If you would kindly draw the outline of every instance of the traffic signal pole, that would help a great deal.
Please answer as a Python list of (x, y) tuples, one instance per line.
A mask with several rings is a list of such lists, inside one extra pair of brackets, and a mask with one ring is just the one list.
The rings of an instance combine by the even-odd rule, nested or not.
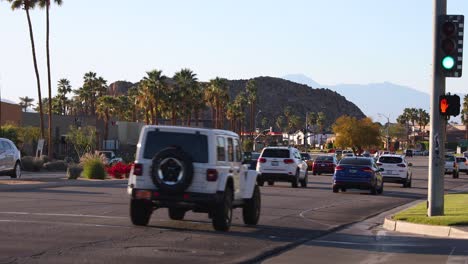
[(434, 0), (433, 33), (433, 65), (432, 78), (433, 76), (430, 110), (431, 114), (430, 123), (430, 141), (428, 187), (427, 216), (439, 216), (444, 214), (444, 167), (445, 163), (444, 159), (445, 147), (445, 130), (446, 122), (443, 116), (440, 115), (439, 108), (439, 96), (445, 94), (445, 77), (443, 76), (440, 62), (441, 56), (438, 51), (439, 49), (439, 35), (440, 30), (439, 15), (446, 15), (447, 4), (447, 0)]

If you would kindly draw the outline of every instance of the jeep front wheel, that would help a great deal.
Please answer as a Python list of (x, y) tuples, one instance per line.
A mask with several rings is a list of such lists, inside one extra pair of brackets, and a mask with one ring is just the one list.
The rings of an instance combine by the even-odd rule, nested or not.
[(253, 193), (252, 198), (248, 199), (245, 200), (245, 204), (243, 208), (243, 220), (245, 224), (250, 225), (256, 225), (258, 222), (260, 217), (261, 203), (260, 188), (256, 185), (254, 188), (254, 192)]
[(134, 225), (142, 226), (146, 226), (148, 223), (150, 219), (152, 212), (152, 206), (150, 201), (144, 200), (135, 199), (131, 199), (130, 206), (130, 214), (131, 220)]
[(212, 224), (215, 230), (220, 231), (228, 231), (230, 227), (232, 219), (232, 210), (233, 192), (231, 187), (226, 187), (223, 197), (223, 200), (218, 204), (214, 208), (212, 213), (213, 217), (212, 220)]

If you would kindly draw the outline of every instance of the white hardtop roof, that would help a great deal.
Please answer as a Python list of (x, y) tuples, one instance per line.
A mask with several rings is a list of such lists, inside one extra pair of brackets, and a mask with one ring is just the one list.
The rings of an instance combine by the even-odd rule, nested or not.
[(157, 125), (145, 125), (144, 128), (149, 129), (155, 129), (168, 130), (172, 131), (175, 130), (186, 133), (191, 133), (198, 131), (202, 132), (220, 134), (233, 136), (238, 137), (238, 135), (232, 131), (219, 129), (203, 128), (194, 127), (178, 126)]
[(401, 158), (405, 155), (395, 154), (383, 154), (378, 157), (384, 157), (382, 156), (389, 157), (400, 157)]

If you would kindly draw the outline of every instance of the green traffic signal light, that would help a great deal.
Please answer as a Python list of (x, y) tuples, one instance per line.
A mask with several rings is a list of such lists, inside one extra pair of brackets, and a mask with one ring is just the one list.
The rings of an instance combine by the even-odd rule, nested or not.
[(455, 61), (453, 57), (451, 56), (445, 56), (442, 60), (442, 65), (445, 70), (449, 70), (453, 69), (455, 65)]

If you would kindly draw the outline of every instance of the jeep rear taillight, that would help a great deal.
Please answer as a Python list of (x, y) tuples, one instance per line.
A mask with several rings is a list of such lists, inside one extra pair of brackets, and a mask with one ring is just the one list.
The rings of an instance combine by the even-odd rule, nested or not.
[(133, 174), (136, 176), (142, 176), (143, 172), (143, 164), (140, 164), (137, 163), (133, 164)]
[(218, 177), (218, 171), (215, 169), (207, 169), (206, 176), (207, 181), (217, 181)]
[(294, 160), (292, 159), (284, 159), (284, 163), (287, 164), (293, 164), (294, 162)]

